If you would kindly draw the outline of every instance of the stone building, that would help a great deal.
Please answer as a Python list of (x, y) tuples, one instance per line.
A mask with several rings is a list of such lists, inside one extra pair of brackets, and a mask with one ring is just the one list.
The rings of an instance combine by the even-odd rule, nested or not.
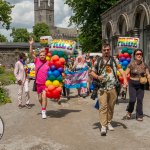
[(140, 48), (144, 50), (144, 58), (146, 63), (150, 66), (150, 19), (150, 0), (120, 0), (117, 4), (109, 9), (101, 15), (102, 19), (102, 36), (103, 40), (109, 42), (111, 45), (113, 50), (113, 54), (117, 53), (116, 46), (118, 37), (120, 36), (135, 37), (139, 37), (140, 39)]
[(73, 39), (77, 37), (77, 30), (73, 28), (72, 29), (66, 28), (60, 28), (55, 26), (54, 23), (54, 0), (34, 0), (34, 6), (35, 20), (35, 24), (38, 23), (42, 23), (42, 22), (46, 23), (49, 27), (53, 38), (58, 38)]

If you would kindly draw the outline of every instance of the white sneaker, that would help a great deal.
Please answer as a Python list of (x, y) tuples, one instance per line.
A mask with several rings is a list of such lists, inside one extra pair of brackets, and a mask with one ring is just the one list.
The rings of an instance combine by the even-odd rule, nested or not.
[(114, 131), (114, 129), (110, 123), (109, 122), (107, 128), (108, 126), (108, 130), (113, 131)]
[(46, 110), (42, 110), (42, 118), (45, 119), (47, 118), (46, 114)]
[(101, 131), (101, 136), (106, 136), (106, 127), (104, 126), (102, 126)]

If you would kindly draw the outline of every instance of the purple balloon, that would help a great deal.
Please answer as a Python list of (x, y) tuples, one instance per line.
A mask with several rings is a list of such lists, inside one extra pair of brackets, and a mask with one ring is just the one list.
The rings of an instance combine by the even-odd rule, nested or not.
[(125, 59), (125, 57), (122, 57), (118, 60), (121, 62), (123, 62)]
[(125, 59), (129, 62), (131, 61), (131, 58), (129, 58)]
[(62, 73), (63, 71), (64, 73), (64, 70), (61, 66), (59, 69), (58, 67), (58, 71)]
[(56, 69), (55, 65), (53, 65), (50, 67), (51, 71), (57, 70)]

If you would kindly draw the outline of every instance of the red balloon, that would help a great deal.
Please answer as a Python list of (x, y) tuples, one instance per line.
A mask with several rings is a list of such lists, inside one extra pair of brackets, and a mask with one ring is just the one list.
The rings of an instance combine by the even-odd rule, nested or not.
[(59, 56), (55, 55), (51, 58), (53, 61), (58, 61), (59, 60)]
[(46, 92), (46, 97), (51, 98), (53, 98), (53, 94), (50, 92)]
[(51, 52), (47, 53), (47, 56), (51, 57), (53, 55), (50, 53)]
[(123, 54), (125, 58), (128, 58), (129, 56), (129, 54), (127, 53), (125, 53)]
[(120, 53), (118, 56), (119, 58), (124, 57), (124, 54)]
[(57, 67), (55, 68), (60, 68), (61, 66), (61, 62), (59, 61), (57, 61), (53, 64)]
[(121, 82), (123, 81), (123, 77), (121, 76), (119, 76), (120, 83)]
[(46, 56), (49, 52), (49, 48), (45, 48)]
[(53, 64), (54, 66), (54, 62), (53, 61), (49, 61), (48, 65), (51, 67)]
[(60, 99), (60, 91), (59, 93), (56, 89), (51, 93), (53, 94), (53, 98), (56, 99)]

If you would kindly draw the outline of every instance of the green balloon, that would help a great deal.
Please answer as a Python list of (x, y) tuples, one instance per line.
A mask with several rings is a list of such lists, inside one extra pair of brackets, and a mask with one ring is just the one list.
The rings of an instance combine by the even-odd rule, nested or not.
[(128, 49), (128, 54), (132, 54), (133, 52), (133, 50), (132, 49)]
[(54, 75), (50, 75), (48, 79), (51, 81), (57, 80), (56, 79)]
[(66, 60), (68, 58), (67, 55), (64, 55), (64, 59)]
[(62, 76), (59, 76), (59, 78), (58, 76), (56, 80), (59, 80), (57, 81), (62, 82)]
[(52, 52), (52, 56), (59, 54), (58, 53), (56, 50)]
[(128, 48), (127, 47), (123, 47), (122, 49), (122, 53), (124, 53), (128, 52)]
[(64, 57), (64, 52), (62, 51), (58, 51), (58, 56), (60, 57)]

